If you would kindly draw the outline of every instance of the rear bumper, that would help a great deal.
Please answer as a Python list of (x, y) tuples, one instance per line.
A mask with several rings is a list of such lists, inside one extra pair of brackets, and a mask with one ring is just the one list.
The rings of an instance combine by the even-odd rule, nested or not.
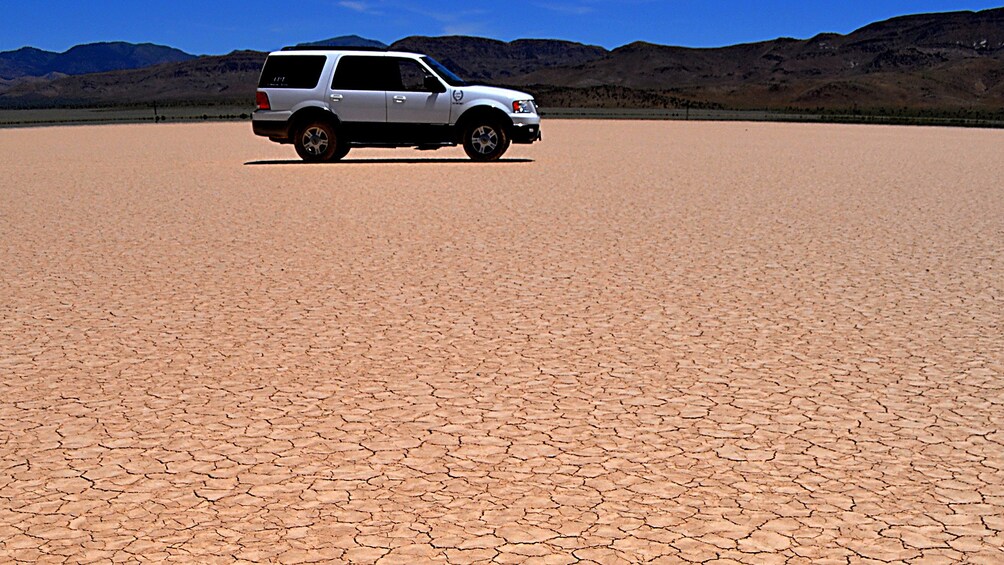
[(276, 141), (287, 140), (289, 136), (288, 125), (286, 121), (252, 120), (252, 128), (255, 135), (266, 137)]
[(512, 142), (518, 144), (531, 144), (537, 141), (541, 140), (541, 131), (539, 123), (537, 124), (514, 124), (512, 131)]

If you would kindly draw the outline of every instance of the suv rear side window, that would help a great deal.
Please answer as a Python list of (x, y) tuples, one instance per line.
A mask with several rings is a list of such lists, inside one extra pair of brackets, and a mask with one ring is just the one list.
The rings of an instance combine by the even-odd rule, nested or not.
[(269, 57), (264, 66), (258, 88), (286, 88), (309, 89), (316, 87), (323, 69), (326, 57), (322, 55), (283, 55)]
[(332, 82), (332, 89), (341, 90), (363, 90), (376, 91), (399, 90), (400, 76), (396, 62), (381, 56), (342, 56), (338, 62)]

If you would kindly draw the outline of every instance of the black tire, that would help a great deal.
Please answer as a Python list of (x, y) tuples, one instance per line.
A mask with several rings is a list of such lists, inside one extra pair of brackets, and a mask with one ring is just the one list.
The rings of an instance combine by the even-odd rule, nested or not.
[(335, 129), (331, 123), (326, 121), (312, 121), (299, 128), (294, 139), (294, 145), (297, 153), (305, 162), (321, 162), (330, 161), (339, 150)]
[(338, 144), (338, 146), (335, 152), (332, 156), (330, 160), (334, 162), (334, 161), (338, 161), (345, 157), (349, 152), (351, 148), (347, 143), (342, 142)]
[(510, 144), (510, 140), (507, 130), (497, 122), (491, 121), (475, 121), (463, 129), (463, 146), (466, 153), (472, 160), (481, 162), (496, 161), (506, 152)]

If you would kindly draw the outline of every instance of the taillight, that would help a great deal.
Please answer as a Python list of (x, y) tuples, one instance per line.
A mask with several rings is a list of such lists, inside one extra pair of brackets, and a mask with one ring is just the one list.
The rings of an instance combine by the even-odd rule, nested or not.
[(258, 110), (270, 110), (270, 102), (267, 93), (260, 91), (256, 91), (256, 104)]

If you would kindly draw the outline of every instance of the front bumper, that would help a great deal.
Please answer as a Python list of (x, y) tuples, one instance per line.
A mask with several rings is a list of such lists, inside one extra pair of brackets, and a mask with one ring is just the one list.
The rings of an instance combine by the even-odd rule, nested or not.
[(512, 142), (518, 144), (531, 144), (542, 139), (540, 125), (539, 123), (535, 124), (525, 124), (515, 123), (512, 129)]

